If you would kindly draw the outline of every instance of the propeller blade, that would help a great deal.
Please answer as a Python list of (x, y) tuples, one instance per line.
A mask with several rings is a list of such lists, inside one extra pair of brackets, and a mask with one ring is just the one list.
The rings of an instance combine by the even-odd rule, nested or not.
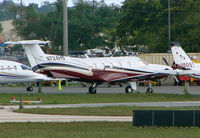
[(179, 81), (176, 75), (172, 75), (174, 79), (178, 84), (179, 82)]
[(162, 58), (166, 65), (170, 66), (166, 59), (164, 57)]

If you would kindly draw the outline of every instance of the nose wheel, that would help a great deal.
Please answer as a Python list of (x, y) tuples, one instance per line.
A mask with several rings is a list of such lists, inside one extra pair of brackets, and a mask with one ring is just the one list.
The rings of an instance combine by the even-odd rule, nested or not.
[(149, 85), (146, 91), (146, 93), (153, 93), (153, 91), (152, 84), (150, 82)]

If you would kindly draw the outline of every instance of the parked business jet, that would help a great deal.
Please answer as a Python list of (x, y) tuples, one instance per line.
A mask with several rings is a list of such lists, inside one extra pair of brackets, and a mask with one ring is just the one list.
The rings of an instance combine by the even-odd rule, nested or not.
[(177, 66), (174, 68), (177, 68), (181, 70), (178, 74), (181, 75), (187, 75), (194, 78), (200, 79), (200, 64), (198, 63), (194, 63), (181, 47), (181, 46), (177, 45), (179, 44), (173, 44), (175, 45), (171, 46), (171, 49), (175, 64), (174, 66)]
[(149, 64), (137, 57), (114, 57), (92, 58), (78, 58), (70, 57), (55, 55), (45, 54), (42, 50), (40, 46), (41, 44), (45, 45), (49, 42), (44, 42), (37, 40), (26, 40), (28, 41), (8, 42), (4, 44), (22, 44), (23, 48), (24, 48), (31, 66), (34, 71), (46, 74), (50, 77), (54, 77), (70, 79), (75, 80), (93, 83), (89, 88), (89, 93), (93, 94), (96, 93), (96, 86), (104, 82), (107, 82), (111, 84), (115, 84), (121, 82), (130, 82), (130, 85), (125, 88), (126, 93), (133, 92), (133, 90), (136, 90), (136, 81), (141, 80), (151, 80), (160, 79), (174, 73), (173, 69), (169, 66), (163, 65)]
[(45, 75), (33, 72), (31, 68), (27, 66), (17, 62), (5, 60), (0, 60), (0, 84), (11, 83), (27, 83), (39, 81), (48, 81), (51, 79), (45, 76)]

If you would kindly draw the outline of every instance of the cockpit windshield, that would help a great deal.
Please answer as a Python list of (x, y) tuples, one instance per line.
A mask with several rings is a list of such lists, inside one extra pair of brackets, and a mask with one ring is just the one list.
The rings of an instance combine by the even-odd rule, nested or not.
[(140, 65), (148, 65), (148, 63), (142, 59), (139, 60)]
[(29, 67), (24, 65), (21, 65), (21, 68), (24, 70), (33, 70)]

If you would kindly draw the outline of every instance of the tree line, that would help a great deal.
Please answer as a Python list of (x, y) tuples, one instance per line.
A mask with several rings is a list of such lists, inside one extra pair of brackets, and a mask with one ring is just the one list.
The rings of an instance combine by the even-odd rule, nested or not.
[[(103, 0), (99, 2), (86, 0), (76, 0), (73, 7), (68, 8), (69, 47), (70, 51), (79, 51), (91, 48), (100, 47), (104, 47), (106, 46), (112, 48), (116, 46), (124, 48), (134, 46), (132, 50), (148, 52), (165, 52), (169, 49), (168, 44), (168, 0), (125, 0), (122, 6), (114, 5), (107, 5)], [(20, 17), (14, 20), (14, 24), (19, 35), (26, 39), (40, 39), (52, 41), (52, 51), (62, 51), (63, 37), (63, 0), (59, 0), (48, 6), (52, 6), (53, 10), (47, 13), (40, 14), (34, 4), (21, 8), (17, 5), (11, 10), (16, 14), (21, 12)], [(171, 14), (171, 41), (178, 42), (188, 52), (200, 52), (200, 0), (171, 0), (170, 8)]]

